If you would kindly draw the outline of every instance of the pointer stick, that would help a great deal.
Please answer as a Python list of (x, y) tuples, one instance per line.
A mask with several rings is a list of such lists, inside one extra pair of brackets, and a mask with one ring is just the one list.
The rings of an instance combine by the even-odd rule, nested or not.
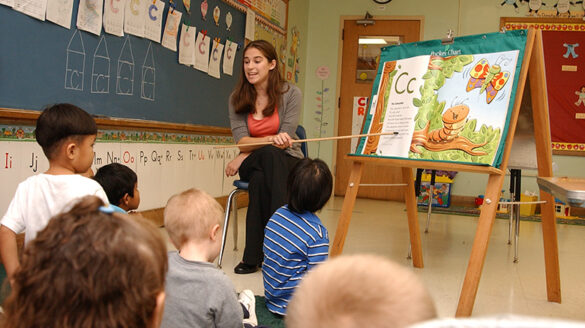
[[(326, 137), (307, 139), (302, 139), (298, 140), (294, 139), (292, 141), (293, 143), (304, 142), (323, 141), (343, 139), (349, 139), (354, 138), (376, 136), (393, 135), (397, 135), (400, 133), (396, 132), (386, 132), (365, 134), (351, 135), (344, 136)], [(259, 142), (257, 143), (253, 143), (239, 144), (218, 146), (212, 147), (215, 149), (229, 148), (238, 147), (259, 146), (264, 145), (270, 145), (274, 143), (270, 142)]]

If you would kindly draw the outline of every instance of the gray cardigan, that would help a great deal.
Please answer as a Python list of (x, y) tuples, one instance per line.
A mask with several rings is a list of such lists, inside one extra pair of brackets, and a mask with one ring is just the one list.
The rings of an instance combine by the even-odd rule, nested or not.
[[(299, 139), (296, 133), (297, 125), (298, 127), (301, 112), (302, 96), (299, 88), (289, 83), (285, 83), (283, 89), (285, 91), (282, 95), (278, 103), (279, 127), (278, 133), (286, 132), (294, 139)], [(240, 141), (244, 137), (250, 136), (247, 123), (247, 119), (248, 113), (237, 114), (232, 104), (230, 95), (229, 106), (229, 115), (232, 133), (236, 143)], [(286, 152), (293, 157), (302, 158), (304, 157), (300, 149), (300, 143), (294, 143), (292, 147), (286, 149)]]

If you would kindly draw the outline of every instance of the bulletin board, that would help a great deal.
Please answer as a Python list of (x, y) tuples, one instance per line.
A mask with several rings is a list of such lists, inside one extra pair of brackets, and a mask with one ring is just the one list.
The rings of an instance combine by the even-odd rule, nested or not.
[(508, 30), (534, 28), (542, 30), (549, 108), (551, 136), (551, 145), (554, 154), (565, 155), (585, 156), (585, 97), (585, 77), (582, 72), (585, 67), (585, 22), (579, 19), (502, 17), (500, 26)]

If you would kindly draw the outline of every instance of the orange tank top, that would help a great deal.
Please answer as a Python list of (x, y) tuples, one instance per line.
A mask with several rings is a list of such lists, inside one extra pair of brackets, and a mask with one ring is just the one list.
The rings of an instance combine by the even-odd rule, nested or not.
[(279, 121), (278, 108), (276, 106), (275, 110), (271, 116), (265, 117), (259, 120), (255, 119), (250, 112), (247, 119), (248, 129), (251, 137), (262, 137), (271, 135), (275, 135), (278, 133), (279, 125)]

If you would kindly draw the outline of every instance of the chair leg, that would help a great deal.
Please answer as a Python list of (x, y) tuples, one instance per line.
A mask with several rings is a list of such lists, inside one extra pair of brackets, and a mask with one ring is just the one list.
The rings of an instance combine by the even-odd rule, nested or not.
[(519, 210), (520, 205), (518, 204), (519, 205), (514, 205), (517, 207), (515, 213), (515, 225), (514, 246), (514, 256), (513, 263), (518, 263), (519, 260), (518, 255), (519, 232), (520, 218), (520, 208)]
[[(508, 233), (508, 240), (507, 244), (510, 245), (512, 244), (512, 237), (513, 229), (515, 214), (515, 209), (516, 205), (508, 205), (509, 213)], [(513, 201), (515, 200), (514, 195), (512, 192), (510, 195), (510, 200)]]
[(424, 232), (427, 233), (429, 232), (429, 228), (432, 210), (432, 206), (433, 194), (434, 185), (430, 185), (429, 188), (428, 192), (429, 194), (428, 206), (427, 217), (426, 226)]
[(221, 268), (224, 251), (226, 240), (228, 224), (229, 224), (229, 219), (232, 206), (232, 203), (236, 194), (240, 191), (239, 189), (235, 189), (229, 194), (226, 205), (225, 209), (225, 215), (223, 228), (221, 245), (220, 252), (218, 259), (218, 267)]
[(233, 250), (236, 251), (238, 250), (238, 214), (237, 197), (234, 196), (233, 202), (232, 205), (233, 206), (232, 210), (234, 218), (233, 223), (233, 234), (234, 246)]

